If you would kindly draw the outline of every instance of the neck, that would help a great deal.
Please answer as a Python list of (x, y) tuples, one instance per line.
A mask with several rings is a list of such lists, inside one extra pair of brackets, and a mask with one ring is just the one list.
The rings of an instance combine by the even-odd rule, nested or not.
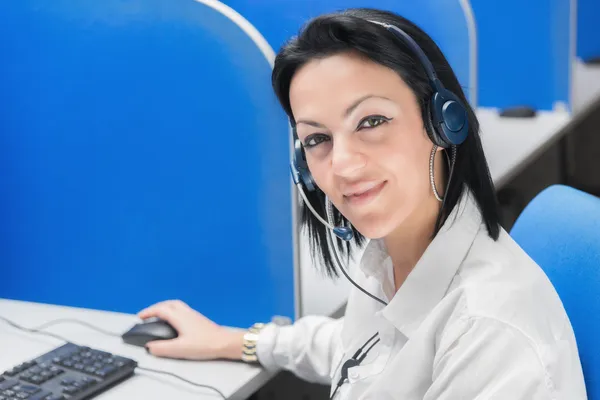
[(439, 202), (434, 198), (435, 203), (428, 202), (428, 207), (421, 207), (413, 214), (397, 229), (384, 239), (385, 246), (393, 264), (395, 289), (397, 292), (422, 256), (432, 240), (432, 236), (435, 228), (435, 224), (440, 208)]

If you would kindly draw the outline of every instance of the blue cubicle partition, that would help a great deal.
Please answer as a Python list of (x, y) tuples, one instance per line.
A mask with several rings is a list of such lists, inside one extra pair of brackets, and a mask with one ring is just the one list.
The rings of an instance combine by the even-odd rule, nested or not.
[(0, 297), (121, 311), (134, 312), (159, 300), (180, 298), (220, 323), (242, 326), (277, 315), (294, 316), (293, 257), (288, 124), (273, 95), (270, 85), (271, 64), (248, 35), (227, 17), (208, 6), (189, 0), (22, 0), (0, 2), (0, 152)]
[[(0, 65), (0, 220), (0, 263), (2, 270), (0, 297), (131, 312), (163, 299), (180, 298), (220, 323), (242, 326), (277, 315), (294, 316), (293, 245), (289, 168), (289, 136), (287, 122), (272, 93), (268, 58), (242, 28), (223, 15), (223, 4), (213, 0), (54, 0), (24, 0), (0, 3), (1, 60)], [(468, 28), (459, 1), (424, 2), (415, 8), (410, 2), (380, 1), (374, 6), (394, 10), (417, 22), (439, 43), (466, 89), (473, 89)], [(310, 17), (341, 8), (374, 5), (366, 1), (255, 1), (230, 0), (227, 5), (249, 21), (276, 50)]]
[(558, 101), (569, 107), (570, 98), (571, 38), (571, 0), (505, 0), (501, 2), (485, 0), (471, 0), (477, 25), (479, 94), (479, 105), (486, 107), (497, 107), (501, 109), (517, 106), (528, 106), (540, 110), (551, 110)]
[(572, 0), (576, 1), (577, 15), (577, 31), (576, 35), (577, 51), (576, 50), (577, 57), (585, 61), (596, 60), (600, 59), (600, 31), (598, 25), (600, 21), (600, 1), (596, 0)]
[(257, 27), (276, 50), (290, 37), (297, 34), (299, 29), (307, 20), (321, 14), (354, 7), (373, 7), (395, 12), (415, 22), (431, 36), (445, 54), (456, 73), (470, 101), (476, 102), (476, 83), (473, 79), (476, 75), (476, 63), (474, 51), (474, 38), (469, 36), (475, 33), (469, 31), (469, 15), (471, 10), (462, 7), (469, 7), (468, 1), (454, 0), (422, 0), (416, 7), (415, 2), (407, 0), (331, 0), (327, 1), (317, 0), (262, 0), (258, 1), (238, 0), (227, 0), (224, 2), (239, 12)]

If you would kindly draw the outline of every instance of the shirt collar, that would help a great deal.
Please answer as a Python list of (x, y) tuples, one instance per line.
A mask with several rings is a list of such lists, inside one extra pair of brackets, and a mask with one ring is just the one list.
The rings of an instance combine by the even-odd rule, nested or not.
[[(444, 297), (458, 269), (471, 246), (481, 225), (481, 215), (478, 207), (471, 194), (467, 192), (458, 203), (403, 284), (386, 307), (381, 311), (383, 316), (387, 319), (400, 331), (409, 338), (429, 313)], [(361, 259), (360, 266), (364, 273), (377, 279), (381, 282), (385, 281), (391, 262), (382, 240), (371, 240), (365, 250)]]

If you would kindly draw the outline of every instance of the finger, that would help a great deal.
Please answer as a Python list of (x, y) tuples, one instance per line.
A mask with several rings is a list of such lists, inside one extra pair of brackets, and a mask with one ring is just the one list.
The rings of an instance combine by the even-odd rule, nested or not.
[(150, 306), (143, 309), (136, 314), (140, 317), (144, 319), (155, 315), (148, 315), (153, 313), (158, 308), (162, 308), (169, 304), (172, 300), (168, 300), (164, 301), (158, 302)]
[(181, 352), (181, 342), (177, 339), (171, 339), (169, 340), (157, 340), (146, 343), (146, 347), (149, 353), (155, 356), (160, 357), (179, 357)]
[(155, 317), (166, 320), (172, 323), (171, 321), (173, 318), (173, 310), (166, 304), (162, 303), (157, 305), (156, 305), (146, 309), (138, 313), (139, 318), (144, 319)]

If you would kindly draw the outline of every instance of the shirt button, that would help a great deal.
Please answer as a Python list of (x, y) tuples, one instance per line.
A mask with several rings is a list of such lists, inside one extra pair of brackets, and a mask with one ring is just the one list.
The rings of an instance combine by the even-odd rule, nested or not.
[(360, 376), (358, 372), (356, 371), (350, 371), (349, 376), (353, 379), (358, 379)]

